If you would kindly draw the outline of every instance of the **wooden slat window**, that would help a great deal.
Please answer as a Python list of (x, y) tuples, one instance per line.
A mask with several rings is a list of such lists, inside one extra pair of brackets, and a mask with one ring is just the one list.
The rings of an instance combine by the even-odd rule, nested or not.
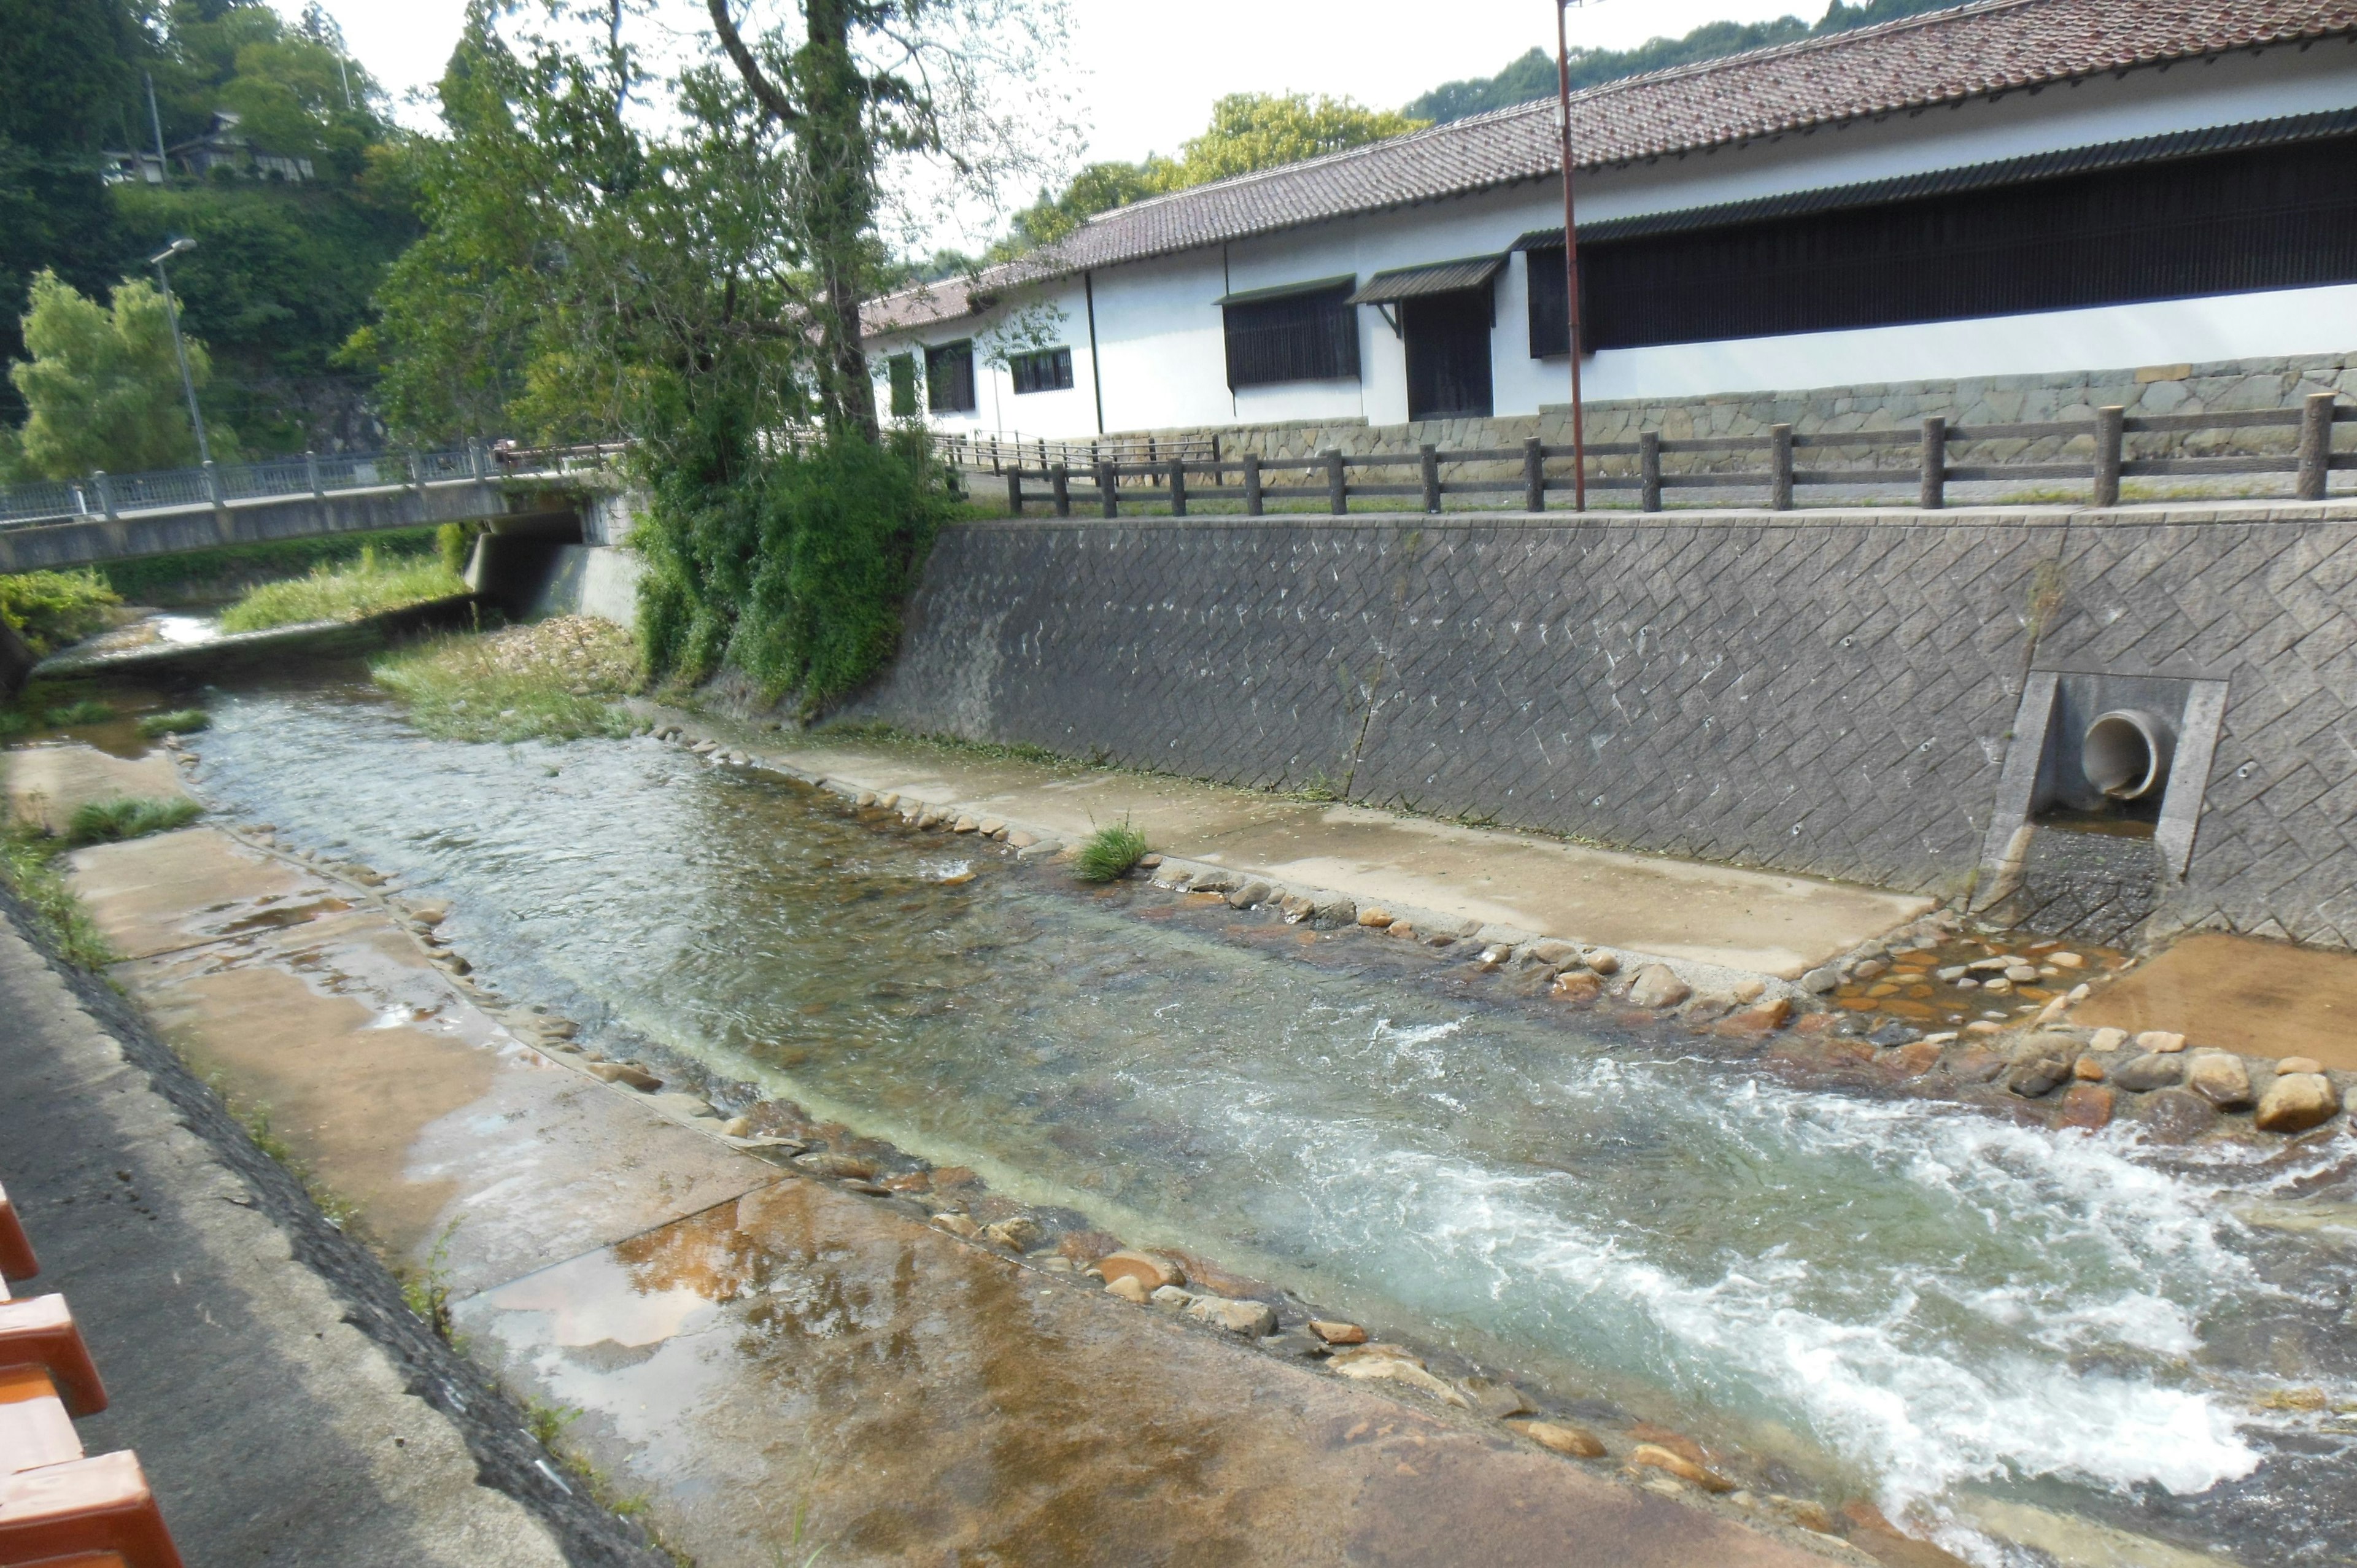
[(973, 413), (977, 407), (973, 341), (969, 339), (926, 349), (926, 371), (928, 407), (932, 413)]
[(1071, 350), (1068, 346), (1010, 356), (1008, 363), (1015, 394), (1024, 394), (1071, 389), (1075, 385)]
[(1358, 380), (1361, 371), (1356, 308), (1344, 303), (1355, 286), (1348, 281), (1337, 286), (1223, 306), (1228, 380), (1231, 390), (1293, 381), (1322, 380)]

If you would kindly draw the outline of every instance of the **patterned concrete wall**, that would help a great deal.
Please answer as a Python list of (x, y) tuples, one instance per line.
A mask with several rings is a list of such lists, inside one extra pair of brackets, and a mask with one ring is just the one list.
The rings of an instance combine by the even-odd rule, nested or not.
[(1974, 871), (2026, 671), (2040, 667), (2227, 677), (2230, 706), (2188, 883), (2164, 896), (2163, 923), (2220, 925), (2348, 947), (2357, 940), (2357, 508), (2338, 506), (2167, 512), (1748, 513), (1643, 520), (1387, 519), (977, 523), (944, 533), (913, 607), (901, 660), (863, 708), (909, 728), (1048, 747), (1260, 788), (1324, 788), (1351, 800), (1567, 832), (1605, 843), (1952, 894)]

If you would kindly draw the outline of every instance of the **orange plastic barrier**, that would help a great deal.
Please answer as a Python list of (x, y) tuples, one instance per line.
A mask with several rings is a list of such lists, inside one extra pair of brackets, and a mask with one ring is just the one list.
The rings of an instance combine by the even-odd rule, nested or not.
[(0, 1565), (48, 1564), (53, 1559), (117, 1552), (129, 1568), (186, 1568), (167, 1533), (136, 1457), (126, 1452), (81, 1459), (0, 1478)]
[(64, 1404), (47, 1374), (33, 1367), (0, 1370), (0, 1474), (9, 1474), (81, 1459), (85, 1453)]
[(19, 1219), (4, 1187), (0, 1187), (0, 1278), (15, 1280), (33, 1277), (39, 1273), (38, 1261)]
[(107, 1408), (107, 1394), (62, 1294), (51, 1294), (28, 1300), (0, 1303), (0, 1370), (27, 1368), (42, 1370), (55, 1385), (69, 1410), (76, 1418), (95, 1413)]

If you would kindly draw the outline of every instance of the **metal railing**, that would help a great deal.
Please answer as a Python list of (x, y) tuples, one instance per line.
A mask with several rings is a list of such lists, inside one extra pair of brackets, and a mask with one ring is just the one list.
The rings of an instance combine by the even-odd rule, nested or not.
[(466, 482), (531, 473), (575, 471), (566, 463), (581, 452), (610, 452), (608, 448), (522, 450), (475, 443), (464, 447), (435, 451), (316, 454), (238, 465), (203, 465), (196, 467), (132, 474), (95, 473), (83, 478), (0, 487), (0, 528), (157, 511), (215, 508), (259, 500)]
[[(1782, 424), (1760, 435), (1672, 439), (1646, 430), (1633, 442), (1588, 442), (1588, 490), (1635, 493), (1640, 510), (1662, 511), (1673, 491), (1710, 491), (1713, 504), (1793, 510), (1800, 489), (1909, 487), (1917, 508), (1943, 508), (1951, 484), (2061, 483), (2085, 489), (2093, 507), (2117, 506), (2124, 478), (2289, 476), (2294, 499), (2323, 499), (2331, 472), (2357, 470), (2357, 453), (2333, 451), (2334, 425), (2357, 422), (2357, 409), (2319, 392), (2288, 409), (2134, 416), (2116, 407), (2100, 409), (2094, 420), (1962, 426), (1933, 416), (1914, 428), (1803, 435)], [(1527, 512), (1545, 511), (1549, 496), (1573, 490), (1572, 448), (1531, 439), (1518, 448), (1443, 450), (1432, 445), (1385, 452), (1275, 458), (1252, 453), (1202, 460), (1174, 455), (1157, 463), (1012, 463), (1002, 468), (1009, 510), (1019, 517), (1030, 500), (1046, 499), (1058, 516), (1071, 516), (1076, 492), (1107, 517), (1118, 517), (1131, 481), (1152, 480), (1170, 515), (1186, 517), (1191, 500), (1241, 500), (1246, 516), (1261, 516), (1267, 501), (1322, 500), (1331, 515), (1346, 514), (1354, 498), (1415, 498), (1426, 512), (1438, 512), (1449, 496), (1513, 496)], [(2181, 447), (2186, 437), (2213, 432), (2276, 433), (2280, 450), (2150, 456), (2131, 448), (2130, 436), (2156, 437)], [(1864, 455), (1870, 459), (1803, 467), (1803, 456)], [(1370, 470), (1415, 469), (1414, 480), (1361, 478)], [(1755, 455), (1766, 456), (1764, 467), (1721, 467)]]

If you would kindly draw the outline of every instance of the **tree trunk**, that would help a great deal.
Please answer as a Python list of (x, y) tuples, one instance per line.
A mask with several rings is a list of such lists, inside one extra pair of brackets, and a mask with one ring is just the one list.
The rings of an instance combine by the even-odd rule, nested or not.
[(825, 298), (820, 317), (822, 401), (831, 430), (874, 441), (877, 435), (875, 396), (864, 349), (860, 314), (869, 266), (870, 235), (877, 202), (874, 152), (867, 139), (863, 77), (851, 51), (851, 0), (806, 0), (807, 39), (799, 68), (805, 113), (802, 134), (810, 183), (806, 209), (813, 262), (819, 271)]

